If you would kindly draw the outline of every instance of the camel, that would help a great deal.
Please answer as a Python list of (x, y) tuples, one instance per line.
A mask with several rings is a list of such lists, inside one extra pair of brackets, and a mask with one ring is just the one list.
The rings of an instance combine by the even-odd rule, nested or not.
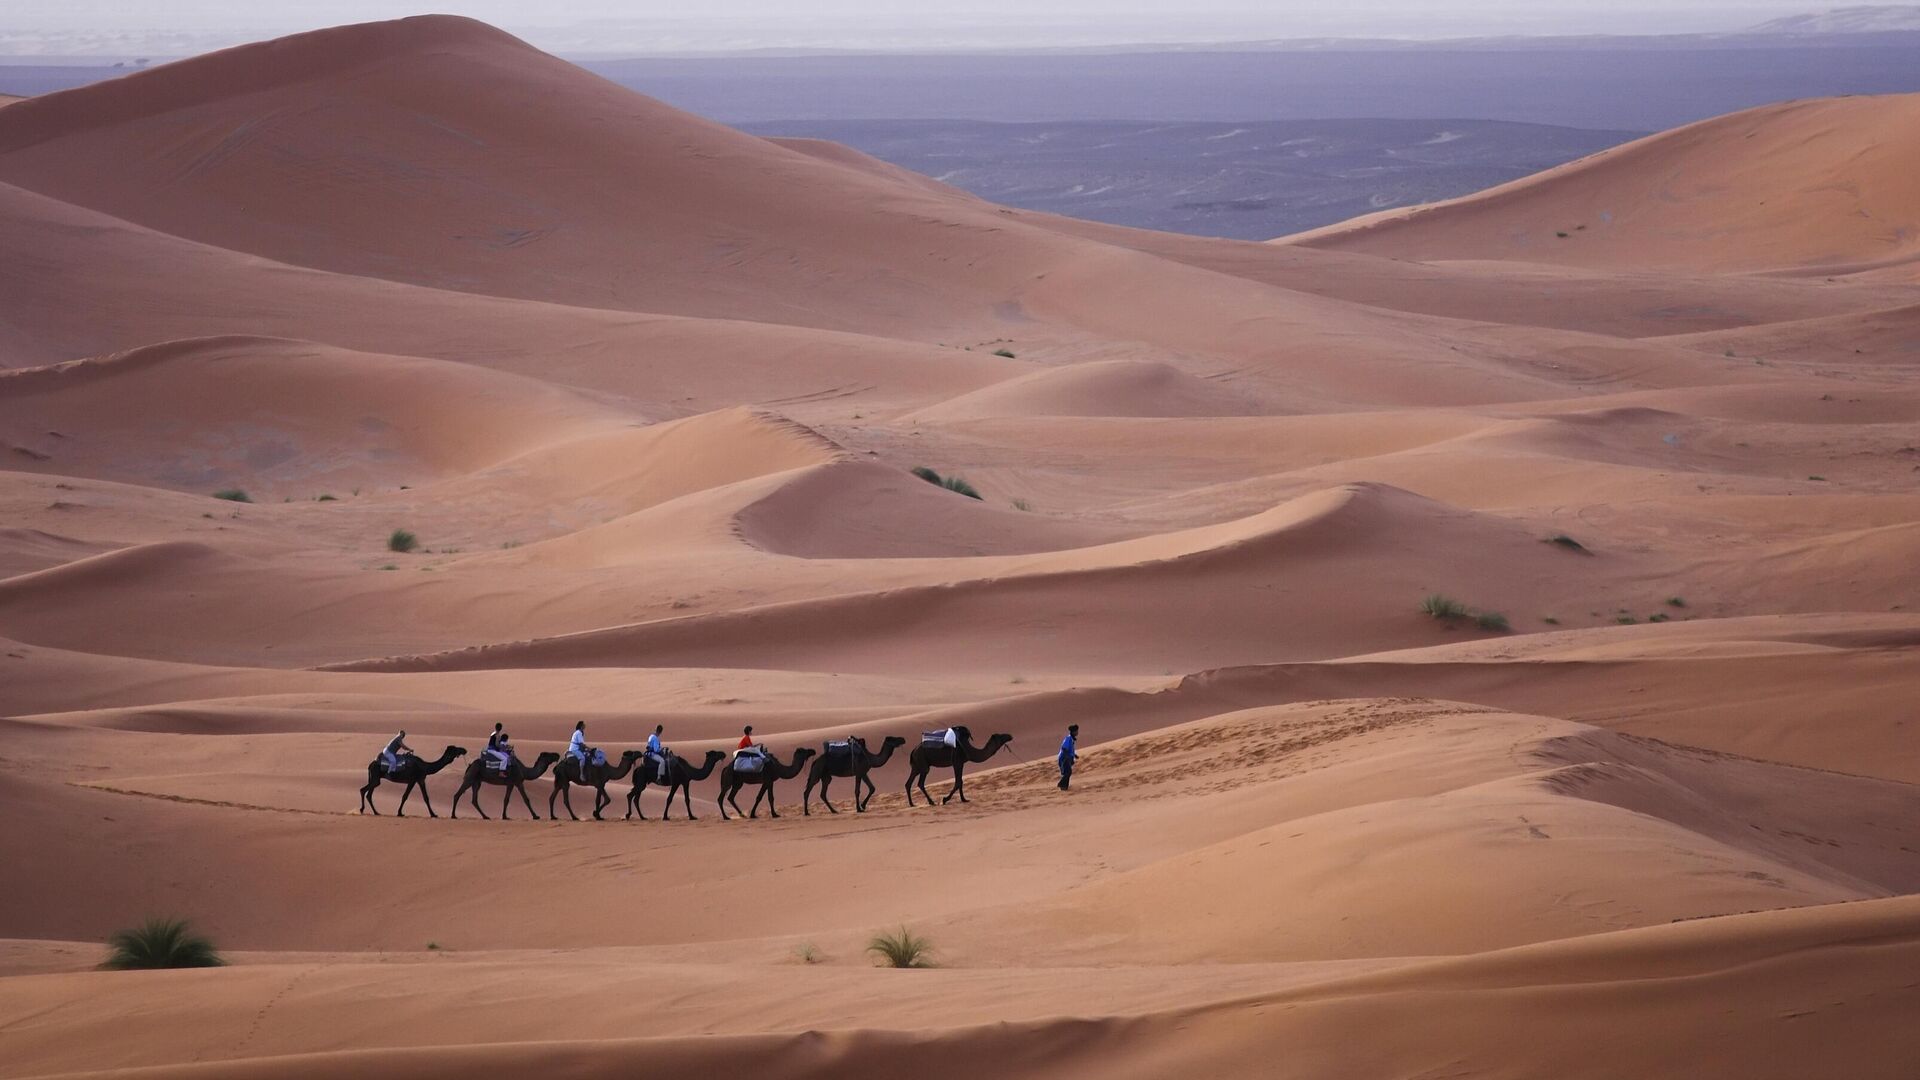
[(467, 794), (474, 809), (484, 819), (488, 818), (478, 803), (477, 792), (482, 784), (504, 785), (507, 789), (503, 798), (502, 821), (507, 819), (512, 795), (517, 791), (529, 813), (535, 820), (540, 820), (525, 791), (525, 784), (539, 779), (561, 757), (557, 752), (543, 752), (537, 757), (533, 766), (529, 767), (517, 758), (512, 759), (505, 773), (486, 770), (483, 760), (476, 760), (467, 767), (460, 789), (455, 793), (452, 817), (457, 818), (458, 801), (462, 794)]
[(690, 791), (692, 783), (706, 779), (727, 755), (721, 751), (716, 750), (707, 752), (703, 766), (696, 770), (677, 754), (670, 754), (665, 764), (665, 778), (656, 775), (660, 770), (645, 766), (636, 767), (633, 771), (632, 787), (627, 797), (628, 807), (627, 818), (637, 816), (645, 821), (639, 805), (640, 795), (650, 783), (667, 787), (667, 799), (662, 820), (670, 820), (671, 801), (676, 792), (681, 793), (688, 820), (697, 820), (691, 810)]
[(952, 766), (955, 786), (940, 800), (943, 805), (958, 795), (963, 803), (968, 802), (964, 792), (963, 776), (966, 764), (983, 762), (991, 758), (1002, 748), (1010, 745), (1013, 739), (1010, 734), (998, 733), (991, 736), (984, 748), (972, 747), (970, 730), (962, 725), (954, 728), (959, 745), (957, 749), (941, 745), (929, 747), (924, 743), (910, 752), (910, 770), (906, 785), (908, 806), (914, 806), (913, 792), (916, 782), (931, 807), (933, 801), (925, 786), (925, 779), (931, 768)]
[[(885, 766), (897, 748), (905, 745), (906, 739), (887, 735), (878, 754), (869, 751), (863, 739), (850, 738), (851, 752), (843, 757), (834, 757), (825, 753), (812, 764), (803, 796), (803, 815), (810, 816), (809, 801), (812, 790), (818, 783), (824, 805), (829, 812), (838, 814), (829, 799), (828, 791), (832, 778), (839, 776), (851, 776), (854, 780), (856, 813), (863, 813), (876, 790), (869, 776), (870, 771)], [(866, 790), (865, 798), (861, 793), (862, 784)]]
[(376, 817), (380, 815), (371, 795), (382, 781), (404, 783), (405, 787), (395, 816), (404, 816), (404, 806), (413, 790), (418, 786), (431, 817), (438, 817), (431, 805), (426, 778), (440, 771), (457, 758), (465, 755), (467, 751), (460, 747), (449, 744), (439, 759), (427, 763), (415, 755), (407, 755), (393, 773), (388, 773), (377, 756), (368, 766), (368, 783), (360, 790), (361, 804), (360, 814), (370, 809)]
[(595, 820), (603, 820), (601, 811), (613, 801), (605, 789), (607, 784), (626, 777), (635, 766), (635, 762), (645, 755), (643, 750), (629, 750), (621, 755), (618, 764), (588, 764), (582, 767), (577, 759), (570, 755), (562, 759), (552, 770), (554, 786), (549, 801), (549, 819), (555, 818), (554, 803), (556, 796), (562, 800), (572, 820), (578, 820), (570, 806), (570, 785), (592, 786), (595, 790), (595, 805), (592, 815)]
[(731, 761), (722, 771), (719, 804), (723, 820), (727, 820), (726, 807), (731, 804), (736, 814), (740, 813), (735, 797), (740, 789), (748, 784), (755, 784), (761, 787), (750, 812), (745, 815), (751, 818), (755, 817), (762, 798), (768, 801), (771, 817), (779, 818), (773, 798), (774, 782), (783, 779), (792, 779), (799, 775), (807, 760), (815, 756), (818, 752), (810, 748), (802, 748), (796, 751), (792, 762), (783, 766), (770, 752), (760, 772), (741, 774), (735, 772)]

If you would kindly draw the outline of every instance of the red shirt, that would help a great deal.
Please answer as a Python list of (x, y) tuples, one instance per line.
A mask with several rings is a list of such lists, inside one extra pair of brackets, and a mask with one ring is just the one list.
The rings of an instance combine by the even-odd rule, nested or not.
[(753, 741), (751, 735), (743, 735), (736, 749), (746, 749), (752, 746)]

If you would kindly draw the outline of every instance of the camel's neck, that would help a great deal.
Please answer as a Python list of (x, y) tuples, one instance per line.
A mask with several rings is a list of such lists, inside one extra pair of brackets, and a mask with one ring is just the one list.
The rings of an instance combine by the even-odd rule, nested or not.
[(450, 749), (434, 762), (423, 763), (423, 770), (425, 774), (432, 775), (442, 770), (455, 760), (457, 755)]
[(867, 755), (869, 767), (878, 768), (886, 765), (900, 744), (892, 743), (887, 743), (879, 753)]
[(986, 747), (977, 748), (969, 746), (962, 748), (964, 755), (968, 761), (974, 763), (983, 762), (994, 756), (1003, 744), (991, 741)]
[(690, 766), (685, 766), (687, 779), (691, 781), (699, 781), (707, 779), (722, 759), (709, 757), (702, 766), (696, 769)]

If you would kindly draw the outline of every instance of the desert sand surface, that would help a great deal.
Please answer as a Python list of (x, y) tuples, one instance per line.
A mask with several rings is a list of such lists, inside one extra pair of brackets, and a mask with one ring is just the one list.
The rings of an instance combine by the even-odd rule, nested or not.
[[(87, 1076), (1434, 1077), (1910, 1077), (1920, 1070), (1920, 751), (1920, 492), (1915, 97), (1793, 102), (1666, 133), (1479, 196), (1263, 244), (1167, 236), (1007, 210), (830, 144), (753, 138), (635, 95), (474, 21), (431, 17), (321, 31), (176, 63), (5, 107), (0, 119), (0, 858), (0, 1077)], [(694, 764), (732, 750), (746, 724), (784, 761), (839, 737), (901, 738), (862, 814), (842, 777), (822, 796), (794, 777), (748, 820), (722, 820), (716, 769), (672, 805), (621, 777), (599, 822), (591, 786), (454, 795), (497, 721), (531, 764), (579, 723), (615, 759), (654, 730)], [(190, 917), (231, 963), (186, 971), (98, 971), (108, 934), (154, 914)], [(904, 785), (919, 732), (955, 725), (1012, 741), (967, 771), (964, 803), (936, 768), (926, 803)], [(400, 815), (391, 783), (357, 811), (370, 760), (399, 728), (439, 770)], [(876, 968), (869, 937), (904, 925), (933, 942), (933, 969)], [(1070, 723), (1083, 739), (1071, 793), (1055, 788), (1054, 751)]]

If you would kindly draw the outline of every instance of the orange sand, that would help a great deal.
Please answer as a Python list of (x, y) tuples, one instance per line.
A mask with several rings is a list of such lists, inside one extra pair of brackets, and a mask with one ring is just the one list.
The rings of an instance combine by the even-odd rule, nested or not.
[[(1477, 196), (1263, 245), (1159, 235), (1003, 209), (831, 144), (748, 137), (627, 92), (475, 22), (432, 17), (309, 33), (7, 105), (0, 117), (0, 518), (0, 859), (0, 1076), (463, 1076), (492, 1074), (1011, 1077), (1909, 1077), (1918, 1069), (1920, 770), (1910, 724), (1920, 685), (1920, 390), (1912, 379), (1915, 97), (1793, 103), (1688, 127)], [(624, 820), (625, 779), (607, 822), (501, 820), (498, 787), (447, 821), (460, 770), (500, 720), (529, 759), (580, 722), (614, 756), (660, 724), (683, 755), (732, 746), (747, 723), (781, 755), (850, 733), (878, 740), (954, 723), (1014, 736), (1012, 752), (969, 770), (967, 805), (906, 806), (904, 752), (882, 768), (866, 815), (836, 780), (833, 815), (783, 781), (777, 820), (720, 821), (712, 778), (695, 785), (695, 820)], [(154, 912), (190, 915), (235, 961), (211, 972), (100, 973), (104, 936)], [(368, 760), (398, 727), (420, 751), (468, 750), (401, 818), (352, 813)], [(938, 969), (882, 971), (862, 951), (871, 933), (904, 924), (933, 939)], [(1073, 794), (1053, 789), (1052, 752), (1069, 722), (1084, 736)], [(1422, 614), (1431, 593), (1507, 618), (1508, 630)], [(922, 464), (975, 485), (977, 501), (913, 478)], [(392, 529), (416, 532), (421, 551), (387, 551)]]

